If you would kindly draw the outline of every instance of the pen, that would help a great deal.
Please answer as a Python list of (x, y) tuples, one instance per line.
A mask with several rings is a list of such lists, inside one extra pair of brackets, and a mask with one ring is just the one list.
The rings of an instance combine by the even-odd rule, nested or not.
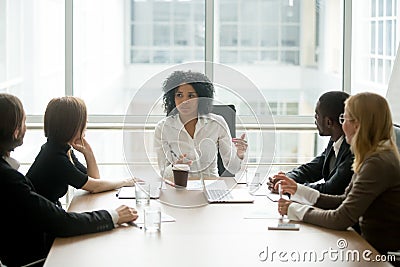
[[(172, 148), (170, 144), (168, 144), (168, 145), (170, 149), (170, 153), (178, 160), (180, 160), (180, 158), (172, 149)], [(183, 157), (182, 160), (184, 164), (185, 162), (186, 161), (190, 161), (187, 157)]]
[(142, 229), (142, 226), (137, 225), (135, 222), (128, 222), (127, 224), (131, 226), (136, 227), (140, 229)]
[(116, 194), (116, 197), (118, 197), (121, 190), (121, 188), (119, 188)]
[[(282, 197), (282, 192), (281, 183), (279, 183), (278, 186), (279, 196), (281, 200)], [(281, 216), (283, 217), (281, 217), (283, 220), (284, 216), (283, 213)]]
[(168, 145), (170, 149), (170, 152), (175, 158), (179, 160), (179, 158), (177, 154), (173, 151), (171, 146), (169, 143)]
[(175, 187), (175, 184), (172, 182), (166, 179), (164, 179), (164, 182), (170, 185)]
[(179, 159), (179, 158), (175, 152), (171, 149), (170, 151), (172, 155), (178, 159)]

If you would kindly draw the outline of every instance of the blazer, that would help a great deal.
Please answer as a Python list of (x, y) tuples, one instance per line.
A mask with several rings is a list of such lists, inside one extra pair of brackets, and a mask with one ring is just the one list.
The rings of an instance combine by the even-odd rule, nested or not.
[(385, 254), (389, 251), (399, 251), (400, 245), (400, 163), (393, 151), (387, 150), (383, 150), (367, 158), (362, 165), (359, 172), (353, 176), (351, 182), (343, 195), (337, 196), (321, 194), (314, 206), (321, 209), (310, 208), (304, 215), (303, 221), (321, 226), (339, 230), (344, 230), (348, 227), (359, 221), (362, 236), (375, 248), (381, 253)]
[(0, 224), (0, 261), (8, 267), (16, 266), (20, 266), (37, 260), (46, 257), (55, 236), (56, 237), (65, 237), (109, 230), (115, 228), (110, 214), (105, 210), (81, 213), (69, 213), (35, 192), (29, 180), (23, 175), (9, 165), (4, 159), (0, 157), (0, 211), (1, 215)]
[[(350, 150), (350, 145), (343, 140), (338, 153), (334, 166), (330, 172), (329, 168), (330, 154), (334, 153), (333, 148), (334, 141), (330, 140), (327, 147), (322, 154), (313, 159), (311, 162), (304, 164), (285, 174), (299, 183), (304, 184), (323, 193), (334, 195), (338, 195), (343, 194), (350, 181), (353, 174), (352, 168), (353, 160), (353, 155)], [(326, 180), (325, 183), (312, 184), (322, 179)]]

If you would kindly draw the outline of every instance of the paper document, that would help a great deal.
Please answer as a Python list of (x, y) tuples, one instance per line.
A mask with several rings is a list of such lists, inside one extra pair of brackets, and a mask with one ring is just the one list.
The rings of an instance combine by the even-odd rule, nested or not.
[(281, 217), (281, 216), (278, 212), (278, 210), (274, 211), (270, 211), (264, 208), (259, 208), (257, 209), (253, 209), (248, 212), (244, 217), (244, 219), (280, 219)]
[[(269, 192), (267, 195), (268, 199), (274, 202), (278, 202), (280, 198), (280, 195), (275, 193)], [(284, 199), (289, 200), (289, 197), (286, 195), (282, 195), (283, 200)]]
[[(162, 212), (161, 215), (161, 222), (174, 222), (176, 221), (175, 218), (167, 214)], [(135, 222), (135, 223), (140, 224), (144, 224), (144, 217), (143, 213), (140, 213), (138, 218)]]
[[(135, 199), (136, 194), (135, 191), (135, 187), (133, 186), (131, 187), (121, 187), (116, 194), (116, 196), (120, 199)], [(158, 199), (160, 195), (160, 188), (159, 190), (160, 185), (156, 184), (155, 185), (151, 185), (150, 194), (150, 198), (153, 199)]]
[[(201, 182), (201, 180), (188, 180), (188, 181), (187, 185), (186, 190), (199, 190), (199, 191), (203, 190), (203, 186)], [(206, 186), (207, 186), (214, 183), (217, 180), (204, 180), (205, 187)]]

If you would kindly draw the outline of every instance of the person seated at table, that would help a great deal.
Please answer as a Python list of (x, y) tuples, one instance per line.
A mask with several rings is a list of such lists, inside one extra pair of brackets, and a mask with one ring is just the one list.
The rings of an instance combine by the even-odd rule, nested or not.
[[(315, 123), (320, 136), (330, 136), (330, 140), (325, 150), (310, 162), (302, 165), (285, 174), (279, 171), (279, 177), (285, 175), (298, 183), (306, 185), (317, 190), (322, 193), (330, 194), (334, 195), (339, 194), (343, 194), (350, 181), (353, 174), (351, 167), (353, 160), (353, 156), (349, 146), (344, 139), (344, 133), (339, 122), (339, 116), (344, 110), (344, 102), (349, 96), (347, 93), (339, 91), (331, 91), (321, 95), (316, 105), (315, 112)], [(279, 179), (271, 178), (268, 184), (270, 191), (276, 192), (273, 187)], [(323, 182), (317, 182), (323, 179)]]
[(247, 149), (247, 144), (244, 133), (240, 138), (232, 138), (227, 124), (223, 117), (212, 113), (211, 114), (214, 95), (214, 86), (205, 74), (194, 72), (190, 71), (175, 71), (163, 82), (163, 102), (167, 117), (158, 123), (155, 130), (155, 150), (157, 154), (158, 165), (161, 171), (161, 176), (166, 177), (171, 176), (171, 163), (187, 163), (191, 164), (191, 170), (189, 176), (198, 176), (203, 174), (209, 177), (218, 177), (217, 160), (217, 154), (219, 150), (225, 168), (233, 174), (239, 171)]
[(298, 220), (328, 228), (340, 230), (344, 230), (359, 221), (362, 236), (381, 253), (385, 254), (389, 251), (396, 251), (400, 249), (400, 170), (399, 153), (395, 143), (391, 113), (386, 99), (374, 93), (359, 93), (346, 100), (344, 113), (340, 117), (346, 140), (354, 154), (354, 161), (353, 166), (354, 174), (350, 183), (343, 195), (328, 195), (297, 183), (292, 179), (283, 175), (279, 176), (282, 192), (292, 194), (291, 200), (280, 199), (278, 209), (280, 214), (287, 215), (290, 220)]
[(42, 196), (36, 193), (29, 179), (16, 170), (19, 166), (18, 162), (10, 156), (10, 152), (22, 144), (26, 130), (25, 115), (22, 104), (17, 97), (7, 94), (0, 94), (0, 198), (0, 213), (2, 214), (0, 232), (0, 261), (8, 267), (19, 266), (34, 262), (46, 257), (53, 241), (54, 237), (65, 237), (105, 231), (113, 229), (115, 225), (135, 221), (138, 216), (136, 210), (123, 205), (114, 210), (103, 210), (81, 213), (69, 213)]
[[(87, 120), (87, 110), (84, 101), (75, 97), (67, 96), (52, 99), (47, 106), (44, 117), (44, 130), (47, 141), (41, 148), (41, 150), (26, 175), (32, 182), (37, 192), (51, 201), (60, 205), (59, 199), (65, 195), (68, 189), (68, 185), (94, 193), (110, 190), (126, 186), (131, 186), (135, 184), (135, 179), (131, 178), (120, 180), (110, 180), (100, 179), (100, 175), (96, 160), (90, 145), (85, 138), (85, 132)], [(87, 167), (80, 163), (76, 157), (72, 148), (83, 154)]]

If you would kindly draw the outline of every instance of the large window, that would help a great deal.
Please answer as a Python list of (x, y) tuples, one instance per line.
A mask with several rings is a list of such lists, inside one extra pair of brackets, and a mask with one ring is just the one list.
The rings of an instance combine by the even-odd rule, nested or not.
[[(231, 66), (248, 77), (264, 95), (265, 99), (255, 97), (246, 103), (258, 116), (267, 116), (270, 108), (278, 124), (281, 116), (291, 116), (293, 123), (298, 115), (313, 116), (316, 102), (321, 93), (331, 90), (342, 90), (343, 40), (343, 24), (335, 18), (343, 17), (344, 12), (343, 1), (337, 0), (304, 1), (298, 0), (283, 1), (279, 0), (220, 0), (216, 9), (215, 20), (216, 30), (215, 51), (215, 61)], [(317, 149), (319, 152), (326, 143), (315, 140), (314, 133), (310, 132), (277, 131), (275, 155), (278, 162), (291, 162), (312, 157)], [(243, 103), (242, 99), (230, 99), (238, 108), (238, 114), (244, 116), (250, 115), (250, 110)], [(251, 154), (256, 154), (257, 146), (249, 147)], [(227, 97), (220, 91), (216, 94), (222, 95), (221, 100)], [(246, 96), (246, 88), (242, 88), (241, 94)]]
[(65, 36), (65, 9), (63, 0), (40, 0), (34, 1), (12, 0), (0, 0), (0, 92), (6, 92), (17, 95), (21, 98), (28, 114), (35, 115), (43, 114), (48, 101), (50, 98), (64, 94), (65, 82), (64, 54), (65, 48), (64, 44)]
[[(28, 117), (28, 123), (36, 120), (31, 115), (38, 115), (42, 116), (49, 100), (54, 97), (65, 95), (65, 43), (65, 2), (61, 0), (37, 0), (33, 1), (15, 0), (0, 0), (0, 92), (17, 95), (22, 101)], [(23, 163), (32, 163), (41, 146), (45, 139), (42, 129), (36, 130), (29, 129), (24, 140), (24, 146), (16, 150), (14, 156)]]
[(204, 22), (205, 14), (204, 1), (200, 0), (188, 1), (144, 1), (130, 0), (130, 17), (129, 21), (130, 25), (130, 47), (129, 60), (131, 64), (140, 63), (179, 63), (196, 60), (204, 60), (204, 51), (205, 27)]
[[(112, 146), (103, 140), (121, 140), (120, 128), (131, 100), (141, 92), (141, 98), (134, 106), (140, 111), (144, 105), (153, 105), (151, 123), (165, 116), (160, 100), (162, 79), (150, 84), (149, 79), (177, 64), (195, 61), (211, 61), (228, 67), (246, 77), (262, 94), (263, 98), (250, 95), (247, 84), (236, 83), (235, 93), (229, 87), (217, 86), (216, 101), (236, 105), (239, 123), (238, 132), (249, 129), (250, 156), (254, 154), (260, 141), (249, 117), (255, 114), (262, 118), (272, 115), (279, 128), (276, 134), (277, 163), (305, 161), (321, 151), (327, 140), (318, 137), (313, 126), (314, 107), (319, 96), (328, 90), (345, 90), (353, 93), (367, 90), (385, 94), (399, 42), (398, 18), (400, 5), (398, 0), (351, 0), (353, 10), (349, 13), (349, 1), (342, 0), (116, 0), (0, 0), (0, 91), (15, 94), (23, 100), (28, 116), (28, 120), (37, 130), (27, 134), (27, 141), (20, 153), (23, 162), (30, 163), (37, 153), (42, 142), (41, 117), (49, 100), (53, 97), (70, 94), (83, 98), (88, 106), (90, 128), (88, 133), (98, 154), (100, 164), (124, 164), (122, 141)], [(215, 81), (220, 81), (220, 74), (205, 63), (201, 69)], [(150, 126), (145, 132), (147, 143), (151, 145), (153, 132)], [(351, 44), (343, 38), (350, 29), (352, 33)], [(64, 67), (66, 62), (71, 62), (71, 68)], [(73, 28), (72, 35), (64, 29)], [(238, 77), (230, 76), (232, 82)], [(255, 163), (259, 159), (251, 158)]]
[(216, 58), (222, 63), (256, 64), (265, 63), (278, 63), (298, 65), (300, 60), (300, 10), (301, 4), (297, 1), (284, 1), (274, 0), (270, 1), (254, 0), (220, 0), (217, 9), (216, 17), (219, 27), (215, 29), (218, 33), (216, 42), (221, 45), (216, 49), (217, 53)]
[(387, 87), (392, 71), (399, 41), (399, 35), (398, 18), (399, 6), (397, 0), (353, 0), (353, 24), (352, 53), (353, 57), (352, 66), (352, 92), (371, 91), (386, 95)]

